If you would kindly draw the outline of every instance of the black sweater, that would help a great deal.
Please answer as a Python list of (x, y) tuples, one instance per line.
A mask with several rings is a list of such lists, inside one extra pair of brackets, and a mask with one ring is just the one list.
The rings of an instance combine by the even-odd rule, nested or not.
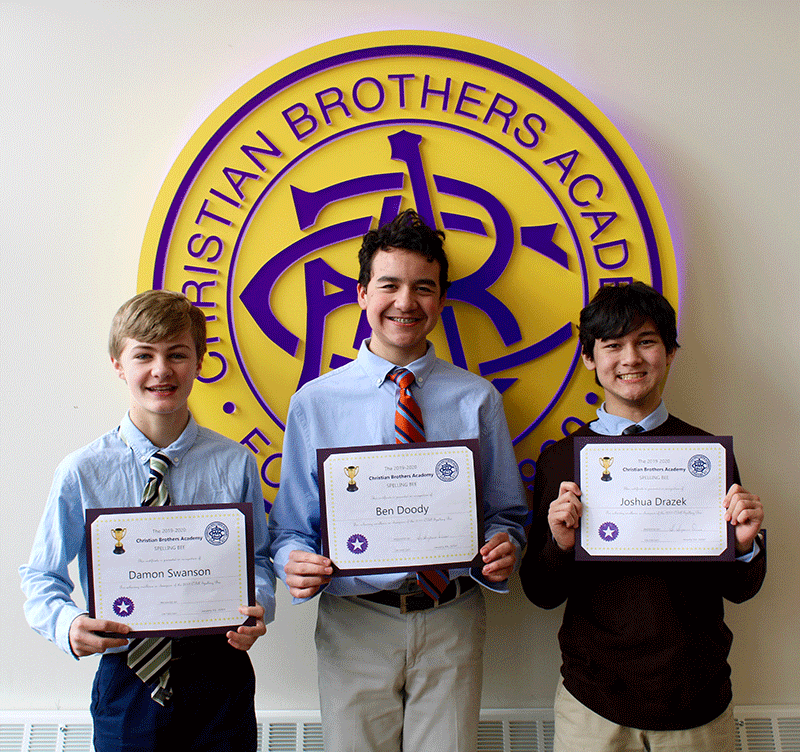
[[(547, 520), (550, 503), (558, 497), (560, 482), (574, 478), (573, 436), (595, 435), (586, 425), (566, 438), (548, 447), (538, 459), (534, 484), (535, 518), (519, 574), (525, 594), (535, 604), (549, 610), (567, 601), (559, 639), (563, 661), (561, 670), (567, 691), (592, 710), (618, 725), (650, 730), (688, 729), (710, 722), (725, 710), (732, 698), (728, 656), (733, 636), (724, 622), (723, 598), (739, 604), (758, 592), (766, 572), (765, 548), (760, 539), (761, 552), (750, 562), (575, 562), (574, 551), (562, 552), (552, 538)], [(662, 426), (638, 436), (710, 435), (671, 416)]]

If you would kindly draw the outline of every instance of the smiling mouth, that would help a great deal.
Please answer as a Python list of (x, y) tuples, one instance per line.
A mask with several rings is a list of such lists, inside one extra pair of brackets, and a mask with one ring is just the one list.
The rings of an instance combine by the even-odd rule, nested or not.
[(418, 322), (422, 319), (418, 318), (408, 317), (387, 317), (392, 321), (399, 324), (413, 324)]
[(159, 386), (151, 387), (147, 387), (147, 391), (158, 394), (169, 394), (177, 390), (177, 387), (173, 385), (161, 385)]
[(633, 381), (638, 380), (645, 377), (646, 374), (642, 372), (638, 373), (634, 373), (622, 374), (618, 375), (618, 378), (624, 381)]

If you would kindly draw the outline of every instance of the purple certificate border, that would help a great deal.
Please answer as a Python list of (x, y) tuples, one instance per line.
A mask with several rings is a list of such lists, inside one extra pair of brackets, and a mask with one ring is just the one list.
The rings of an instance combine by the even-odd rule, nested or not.
[[(424, 443), (373, 445), (349, 447), (323, 448), (317, 450), (318, 470), (318, 483), (320, 491), (320, 531), (323, 555), (331, 559), (328, 532), (328, 507), (326, 501), (324, 463), (331, 455), (386, 451), (399, 452), (414, 450), (421, 448), (442, 448), (451, 447), (466, 448), (473, 454), (473, 463), (477, 511), (476, 519), (479, 548), (485, 541), (485, 531), (479, 441), (475, 439), (446, 441), (433, 441)], [(416, 571), (436, 567), (449, 569), (466, 568), (483, 565), (479, 552), (472, 560), (444, 563), (430, 562), (422, 565), (410, 566), (352, 568), (340, 569), (333, 561), (333, 576), (347, 576)]]
[[(189, 505), (146, 506), (86, 509), (85, 540), (88, 580), (88, 588), (87, 599), (90, 618), (95, 618), (95, 608), (92, 547), (91, 542), (91, 528), (97, 519), (104, 516), (117, 514), (145, 514), (157, 512), (185, 512), (191, 510), (228, 510), (232, 508), (239, 510), (244, 516), (245, 526), (247, 590), (248, 605), (256, 606), (254, 579), (253, 511), (250, 504), (235, 503), (231, 504)], [(227, 626), (217, 626), (187, 629), (163, 630), (135, 630), (128, 633), (123, 637), (178, 637), (223, 634), (240, 626), (253, 626), (257, 620), (253, 617), (247, 617), (241, 621)]]
[[(576, 484), (580, 482), (580, 452), (587, 444), (639, 443), (658, 444), (693, 443), (719, 443), (725, 450), (726, 491), (732, 485), (734, 474), (733, 440), (731, 436), (705, 436), (701, 435), (685, 436), (609, 436), (598, 435), (574, 437), (574, 459)], [(726, 561), (733, 561), (735, 557), (735, 543), (733, 526), (727, 522), (727, 544), (725, 550), (718, 556), (704, 555), (662, 556), (614, 555), (610, 556), (591, 555), (581, 544), (581, 526), (576, 529), (575, 560), (580, 561), (681, 562)]]

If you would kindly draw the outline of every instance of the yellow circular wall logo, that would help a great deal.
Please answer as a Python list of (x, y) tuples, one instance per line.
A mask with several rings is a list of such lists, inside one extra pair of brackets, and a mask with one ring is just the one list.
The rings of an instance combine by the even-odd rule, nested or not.
[(576, 322), (580, 311), (600, 286), (640, 279), (660, 290), (677, 307), (678, 290), (675, 260), (666, 220), (651, 183), (634, 153), (608, 119), (573, 87), (529, 59), (484, 41), (437, 32), (395, 31), (345, 37), (302, 52), (261, 73), (221, 104), (189, 141), (167, 177), (149, 221), (140, 262), (139, 287), (181, 290), (207, 315), (209, 351), (189, 404), (198, 421), (248, 446), (258, 457), (268, 509), (279, 483), (281, 448), (289, 398), (300, 385), (354, 358), (369, 328), (356, 300), (357, 254), (363, 234), (412, 207), (431, 225), (445, 231), (452, 283), (440, 324), (431, 336), (439, 356), (490, 379), (502, 394), (522, 476), (529, 483), (542, 446), (592, 419), (600, 397), (592, 376), (580, 364)]

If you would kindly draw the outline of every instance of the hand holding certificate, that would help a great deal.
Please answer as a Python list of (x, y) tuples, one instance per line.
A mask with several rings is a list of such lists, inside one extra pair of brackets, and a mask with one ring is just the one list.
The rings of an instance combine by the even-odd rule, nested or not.
[(318, 450), (319, 473), (322, 510), (322, 531), (323, 551), (334, 563), (337, 575), (413, 570), (430, 567), (463, 567), (481, 564), (479, 553), (484, 539), (476, 440), (465, 440)]
[(733, 531), (726, 522), (723, 503), (732, 473), (732, 441), (730, 437), (576, 437), (576, 470), (583, 508), (576, 545), (576, 559), (730, 560), (733, 556)]
[(241, 616), (239, 607), (254, 603), (252, 524), (252, 508), (245, 504), (142, 507), (87, 510), (87, 561), (89, 568), (89, 609), (92, 617), (128, 624), (132, 631), (125, 636), (182, 636), (192, 634), (224, 633), (241, 625), (255, 625), (256, 618)]

